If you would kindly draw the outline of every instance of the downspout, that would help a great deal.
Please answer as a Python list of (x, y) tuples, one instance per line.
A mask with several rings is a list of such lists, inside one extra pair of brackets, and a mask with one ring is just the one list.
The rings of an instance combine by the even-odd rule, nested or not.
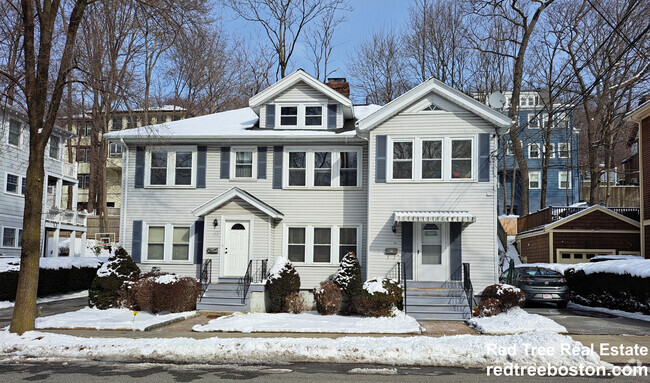
[(122, 182), (122, 201), (120, 211), (120, 246), (125, 247), (124, 241), (126, 229), (126, 218), (128, 187), (128, 180), (129, 158), (128, 146), (127, 146), (124, 141), (122, 137), (120, 140), (123, 149), (122, 153), (122, 159), (123, 161), (122, 172), (123, 170), (121, 184)]

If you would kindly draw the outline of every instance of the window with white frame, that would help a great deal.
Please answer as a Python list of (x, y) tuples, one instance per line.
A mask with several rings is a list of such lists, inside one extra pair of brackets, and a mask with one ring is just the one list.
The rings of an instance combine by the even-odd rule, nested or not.
[(413, 140), (403, 141), (394, 140), (392, 147), (392, 179), (413, 179)]
[(571, 172), (569, 171), (559, 171), (558, 174), (558, 185), (559, 189), (570, 189), (571, 187)]
[(570, 156), (570, 144), (568, 143), (558, 143), (558, 158), (569, 158)]
[(536, 113), (529, 113), (528, 116), (528, 127), (531, 129), (538, 129), (539, 127), (539, 118)]
[(531, 143), (529, 144), (528, 153), (528, 157), (531, 159), (539, 159), (541, 154), (540, 145), (537, 143)]
[(6, 176), (6, 182), (5, 189), (6, 193), (19, 194), (20, 182), (20, 178), (18, 175), (7, 173)]
[(148, 231), (147, 256), (147, 260), (164, 260), (165, 231), (165, 226), (149, 226)]
[(26, 193), (26, 178), (24, 177), (22, 177), (21, 192), (22, 195), (25, 195)]
[(2, 247), (11, 248), (16, 248), (22, 246), (22, 229), (6, 227), (4, 226), (2, 236)]
[(178, 148), (158, 149), (153, 149), (147, 153), (146, 179), (148, 183), (147, 186), (174, 186), (185, 187), (194, 185), (195, 180), (196, 158), (195, 152), (196, 148), (188, 147), (176, 147)]
[(60, 137), (52, 135), (50, 138), (49, 143), (49, 157), (56, 159), (59, 159), (60, 151)]
[(451, 139), (451, 164), (452, 178), (472, 178), (472, 140), (462, 139)]
[(543, 146), (544, 151), (546, 151), (548, 149), (549, 158), (554, 158), (555, 156), (555, 144), (553, 143), (548, 143)]
[(233, 169), (231, 169), (231, 174), (233, 174), (235, 178), (244, 179), (252, 179), (256, 177), (256, 168), (253, 164), (256, 162), (257, 152), (255, 147), (233, 147), (231, 153), (231, 161)]
[(323, 126), (323, 106), (319, 105), (317, 106), (305, 106), (305, 126)]
[(540, 172), (529, 172), (529, 189), (540, 189), (541, 187), (541, 179)]
[(20, 122), (13, 119), (9, 121), (8, 144), (19, 147), (21, 146), (21, 140), (22, 130)]
[(112, 158), (117, 158), (122, 156), (122, 147), (121, 143), (111, 142), (109, 146), (109, 156)]
[(349, 187), (359, 187), (361, 183), (361, 172), (359, 168), (361, 162), (361, 148), (357, 147), (341, 148), (331, 147), (310, 148), (296, 147), (285, 147), (285, 161), (284, 166), (286, 179), (284, 187), (328, 188)]
[(280, 126), (298, 126), (298, 106), (294, 105), (292, 106), (280, 106)]
[(313, 264), (336, 264), (349, 252), (353, 252), (358, 255), (358, 244), (359, 226), (335, 226), (308, 225), (304, 226), (288, 226), (286, 230), (286, 249), (289, 259), (293, 262)]
[(442, 179), (442, 140), (422, 140), (422, 179)]
[(172, 250), (172, 260), (177, 261), (189, 261), (189, 249), (190, 231), (190, 227), (173, 227)]

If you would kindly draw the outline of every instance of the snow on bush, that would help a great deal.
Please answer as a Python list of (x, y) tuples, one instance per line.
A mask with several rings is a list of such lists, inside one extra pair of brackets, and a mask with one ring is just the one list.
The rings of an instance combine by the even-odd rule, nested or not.
[(397, 281), (387, 278), (378, 277), (367, 281), (363, 284), (364, 289), (361, 298), (353, 302), (356, 312), (365, 316), (380, 317), (384, 317), (395, 316), (399, 309), (402, 305), (403, 293), (401, 285)]
[(299, 293), (300, 287), (300, 278), (295, 268), (287, 257), (278, 257), (269, 271), (269, 275), (266, 284), (266, 291), (268, 292), (269, 302), (268, 310), (273, 313), (284, 312), (288, 312), (296, 307), (291, 307), (287, 298), (293, 293)]
[(499, 313), (498, 315), (470, 319), (467, 323), (481, 333), (486, 334), (512, 334), (521, 333), (529, 331), (547, 331), (559, 333), (566, 333), (567, 329), (550, 319), (537, 314), (530, 314), (518, 307), (514, 307), (506, 312)]
[(500, 313), (501, 312), (505, 312), (514, 307), (520, 307), (524, 305), (526, 298), (525, 293), (515, 286), (504, 284), (494, 284), (486, 287), (481, 294), (481, 302), (479, 306), (479, 317), (492, 316)]
[(89, 306), (101, 309), (107, 309), (116, 306), (118, 298), (118, 291), (124, 282), (140, 274), (140, 269), (127, 252), (127, 251), (120, 247), (112, 257), (98, 269), (97, 274), (91, 285), (89, 292)]
[(185, 276), (179, 276), (171, 274), (147, 273), (125, 281), (118, 293), (119, 297), (118, 302), (118, 306), (140, 311), (145, 311), (150, 313), (167, 312), (176, 313), (196, 310), (196, 305), (200, 290), (200, 284), (196, 278)]
[(388, 291), (383, 285), (383, 278), (376, 278), (366, 281), (363, 285), (363, 289), (367, 292), (371, 294), (376, 293), (388, 293)]
[(334, 283), (329, 281), (320, 282), (320, 287), (314, 289), (313, 293), (318, 313), (325, 315), (330, 315), (338, 313), (341, 309), (342, 295), (341, 289)]
[(341, 261), (338, 269), (333, 278), (333, 282), (338, 285), (342, 292), (342, 296), (343, 300), (342, 309), (349, 313), (353, 313), (354, 306), (353, 301), (358, 300), (362, 294), (363, 288), (363, 283), (360, 265), (358, 260), (354, 252), (348, 252)]

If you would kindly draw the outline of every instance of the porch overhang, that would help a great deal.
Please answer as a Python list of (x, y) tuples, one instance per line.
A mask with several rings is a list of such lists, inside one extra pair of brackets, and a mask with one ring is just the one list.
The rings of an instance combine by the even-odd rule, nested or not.
[(193, 210), (192, 212), (195, 216), (202, 217), (208, 214), (236, 197), (243, 200), (272, 218), (279, 220), (283, 219), (284, 215), (279, 211), (268, 204), (245, 191), (236, 187), (234, 187), (214, 198)]
[(465, 224), (469, 224), (475, 222), (477, 218), (467, 211), (394, 211), (394, 223), (405, 222), (460, 222)]

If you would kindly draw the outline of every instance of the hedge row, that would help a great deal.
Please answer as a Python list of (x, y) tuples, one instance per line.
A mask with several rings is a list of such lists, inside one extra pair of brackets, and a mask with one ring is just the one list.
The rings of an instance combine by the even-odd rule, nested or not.
[(641, 312), (646, 314), (650, 314), (650, 278), (645, 278), (633, 276), (628, 274), (622, 275), (610, 273), (599, 273), (585, 274), (583, 270), (576, 271), (569, 269), (565, 273), (568, 285), (572, 292), (571, 300), (579, 304), (590, 306), (603, 307), (630, 312)]
[[(40, 269), (39, 274), (38, 297), (43, 297), (51, 295), (62, 294), (89, 289), (96, 274), (98, 268), (84, 267), (79, 268), (73, 267), (69, 269)], [(15, 300), (16, 293), (18, 282), (19, 271), (9, 271), (0, 273), (0, 301)]]

